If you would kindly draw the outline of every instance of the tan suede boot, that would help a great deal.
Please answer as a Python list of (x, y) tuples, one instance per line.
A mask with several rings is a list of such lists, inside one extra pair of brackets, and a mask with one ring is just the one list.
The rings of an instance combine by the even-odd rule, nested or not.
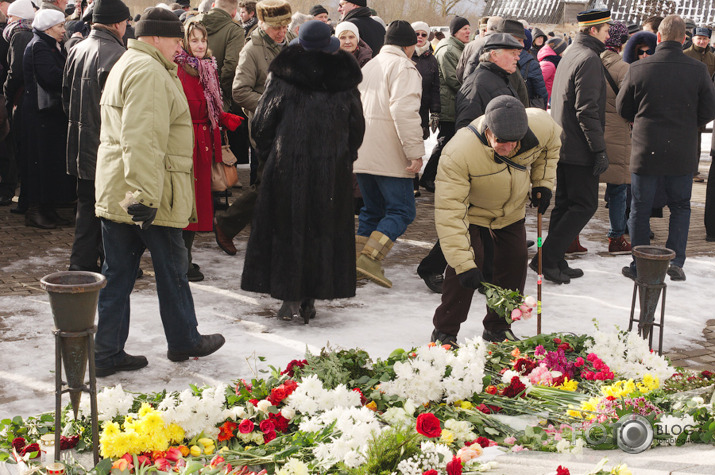
[(365, 277), (384, 287), (391, 288), (393, 283), (385, 277), (384, 272), (381, 266), (381, 262), (389, 252), (394, 243), (385, 235), (375, 230), (370, 236), (361, 253), (357, 261), (357, 272), (358, 276)]
[(365, 245), (368, 241), (369, 237), (360, 235), (355, 235), (356, 262), (359, 257), (360, 256)]

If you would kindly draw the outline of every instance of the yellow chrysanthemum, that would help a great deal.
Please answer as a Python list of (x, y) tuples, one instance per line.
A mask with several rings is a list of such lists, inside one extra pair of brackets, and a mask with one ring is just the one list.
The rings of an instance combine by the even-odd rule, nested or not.
[(567, 376), (564, 381), (561, 385), (555, 387), (558, 389), (569, 391), (576, 391), (578, 388), (578, 381), (573, 380), (569, 380)]
[(141, 419), (145, 417), (148, 413), (153, 412), (153, 408), (147, 403), (142, 403), (142, 404), (138, 413), (138, 417)]
[(444, 444), (449, 445), (453, 443), (454, 441), (454, 434), (450, 431), (451, 430), (443, 429), (441, 433), (440, 442)]

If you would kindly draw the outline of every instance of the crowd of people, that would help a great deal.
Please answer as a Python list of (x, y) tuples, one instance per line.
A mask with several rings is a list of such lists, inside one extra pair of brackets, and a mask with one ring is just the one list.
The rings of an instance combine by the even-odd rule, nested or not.
[[(442, 294), (430, 340), (456, 345), (460, 326), (467, 318), (474, 291), (484, 291), (484, 282), (523, 292), (528, 267), (560, 285), (585, 274), (567, 263), (567, 255), (586, 253), (578, 237), (599, 206), (599, 183), (605, 183), (609, 215), (609, 253), (630, 254), (631, 246), (650, 243), (649, 219), (670, 207), (670, 225), (666, 246), (676, 252), (667, 272), (671, 279), (683, 281), (692, 183), (705, 180), (698, 173), (701, 132), (715, 117), (715, 57), (710, 46), (711, 30), (674, 16), (647, 18), (642, 27), (613, 21), (607, 9), (588, 10), (577, 15), (578, 31), (571, 35), (543, 31), (515, 18), (483, 17), (474, 32), (468, 18), (452, 17), (447, 36), (422, 21), (396, 20), (386, 24), (364, 0), (340, 1), (338, 23), (321, 4), (297, 13), (286, 0), (205, 0), (193, 11), (188, 1), (148, 8), (133, 18), (123, 0), (96, 0), (67, 8), (66, 0), (0, 1), (3, 22), (0, 46), (4, 107), (0, 107), (0, 206), (18, 202), (11, 212), (24, 214), (25, 225), (42, 229), (73, 225), (76, 229), (68, 270), (102, 272), (108, 281), (99, 298), (96, 349), (97, 377), (146, 367), (147, 358), (125, 353), (130, 317), (130, 297), (145, 249), (150, 251), (170, 361), (207, 356), (225, 344), (222, 334), (200, 335), (189, 282), (205, 279), (191, 252), (196, 232), (214, 232), (217, 244), (226, 254), (235, 255), (234, 236), (251, 224), (240, 287), (247, 291), (265, 293), (283, 302), (275, 315), (283, 320), (316, 318), (315, 301), (353, 297), (359, 279), (392, 288), (383, 260), (416, 216), (415, 196), (434, 192), (437, 241), (416, 270), (430, 290)], [(543, 266), (527, 259), (526, 205), (546, 215), (553, 200), (548, 233), (542, 249)], [(233, 193), (214, 189), (229, 155), (250, 166), (250, 183), (237, 185), (232, 203), (220, 212), (215, 200)], [(482, 337), (488, 341), (517, 340), (506, 321), (487, 308)], [(715, 183), (711, 166), (705, 215), (708, 241), (715, 241)], [(68, 223), (56, 209), (74, 203), (77, 219)], [(438, 139), (425, 164), (425, 141), (433, 133)], [(621, 273), (637, 280), (633, 262)]]

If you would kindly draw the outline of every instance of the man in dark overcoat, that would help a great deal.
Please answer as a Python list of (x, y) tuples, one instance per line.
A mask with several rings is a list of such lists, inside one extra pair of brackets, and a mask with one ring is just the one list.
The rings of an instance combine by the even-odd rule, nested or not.
[[(686, 35), (685, 21), (677, 15), (670, 15), (660, 24), (657, 35), (658, 44), (654, 55), (633, 63), (625, 77), (616, 104), (618, 113), (626, 120), (633, 123), (631, 159), (631, 178), (632, 198), (629, 228), (633, 247), (650, 243), (650, 215), (658, 179), (664, 179), (668, 206), (670, 210), (669, 232), (666, 246), (676, 254), (667, 271), (672, 280), (686, 280), (683, 268), (690, 221), (690, 202), (692, 187), (692, 177), (697, 168), (698, 129), (715, 118), (715, 88), (704, 64), (685, 55), (682, 50)], [(621, 271), (629, 278), (636, 278), (635, 261)]]

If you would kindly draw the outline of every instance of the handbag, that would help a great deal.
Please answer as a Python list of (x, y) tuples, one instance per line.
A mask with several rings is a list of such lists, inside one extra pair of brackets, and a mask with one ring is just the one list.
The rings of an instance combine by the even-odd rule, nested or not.
[(211, 188), (212, 192), (222, 192), (238, 183), (238, 173), (235, 166), (237, 159), (231, 150), (228, 142), (227, 133), (223, 131), (223, 143), (221, 147), (222, 161), (212, 163)]

